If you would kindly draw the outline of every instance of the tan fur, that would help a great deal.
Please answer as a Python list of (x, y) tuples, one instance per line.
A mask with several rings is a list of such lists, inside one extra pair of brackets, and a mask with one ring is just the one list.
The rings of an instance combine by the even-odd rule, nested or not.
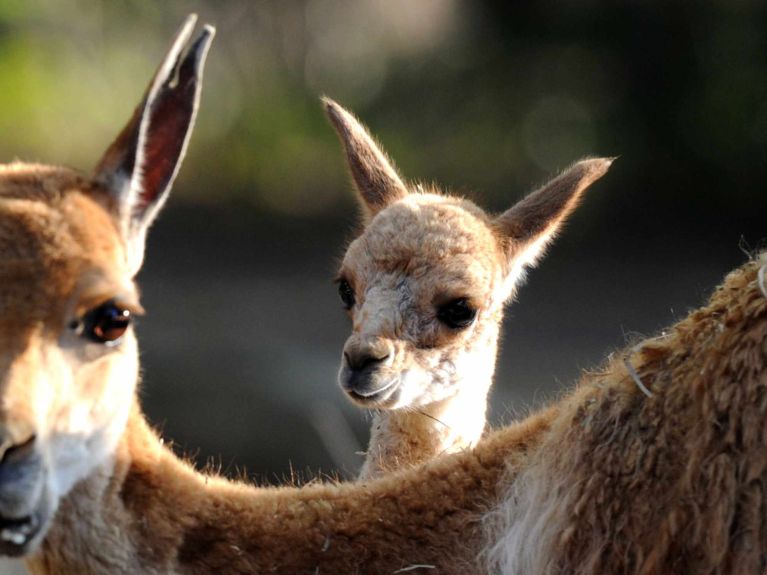
[[(758, 288), (758, 270), (763, 262), (752, 262), (730, 274), (708, 303), (672, 328), (664, 338), (651, 339), (611, 361), (602, 371), (585, 375), (575, 392), (562, 403), (548, 435), (521, 474), (516, 469), (505, 500), (493, 518), (488, 555), (495, 569), (504, 573), (755, 573), (767, 569), (767, 299)], [(651, 395), (641, 389), (625, 365), (627, 360)]]
[[(618, 357), (601, 371), (586, 375), (570, 397), (514, 426), (491, 433), (473, 449), (366, 483), (259, 489), (196, 473), (165, 448), (146, 424), (134, 396), (129, 423), (114, 453), (66, 497), (40, 552), (28, 561), (33, 573), (389, 573), (413, 565), (429, 565), (446, 574), (495, 572), (512, 573), (643, 573), (754, 572), (760, 570), (767, 529), (764, 489), (767, 478), (767, 404), (760, 395), (767, 387), (767, 301), (757, 287), (757, 265), (750, 264), (731, 275), (706, 306), (672, 328), (665, 340), (650, 340), (631, 360), (653, 395), (646, 398)], [(523, 555), (512, 569), (504, 556), (510, 537), (530, 530), (541, 537), (512, 550)], [(492, 548), (484, 557), (495, 563), (487, 567), (476, 559), (484, 545)]]
[[(496, 218), (469, 201), (434, 190), (426, 194), (420, 185), (410, 192), (367, 131), (353, 116), (332, 100), (324, 99), (326, 110), (340, 137), (367, 218), (364, 230), (349, 246), (338, 275), (343, 286), (349, 285), (355, 294), (355, 304), (350, 310), (352, 333), (344, 347), (339, 383), (353, 401), (363, 407), (376, 409), (367, 456), (359, 477), (369, 479), (395, 469), (414, 465), (438, 455), (468, 449), (477, 443), (485, 429), (488, 394), (494, 373), (500, 327), (504, 307), (523, 278), (525, 266), (532, 265), (577, 204), (584, 190), (607, 171), (611, 159), (582, 161)], [(466, 328), (450, 327), (439, 320), (439, 306), (462, 297), (476, 313), (476, 319)]]
[[(494, 570), (507, 573), (641, 573), (756, 572), (764, 569), (762, 549), (767, 548), (767, 400), (767, 300), (759, 288), (758, 261), (731, 274), (709, 303), (669, 330), (666, 339), (650, 340), (628, 358), (652, 397), (644, 395), (620, 357), (584, 379), (568, 398), (519, 424), (490, 434), (473, 449), (367, 483), (260, 489), (197, 473), (167, 450), (145, 422), (135, 397), (136, 351), (132, 337), (90, 359), (96, 363), (72, 380), (62, 359), (68, 314), (94, 295), (133, 294), (123, 243), (101, 190), (89, 180), (65, 170), (16, 165), (0, 170), (0, 262), (4, 380), (1, 396), (4, 428), (37, 432), (40, 448), (50, 462), (64, 452), (74, 413), (129, 421), (114, 447), (85, 462), (91, 470), (66, 494), (60, 492), (59, 509), (38, 552), (27, 559), (34, 573), (316, 573), (389, 573), (413, 565), (434, 565), (440, 573), (484, 573), (476, 558), (484, 546)], [(91, 441), (102, 432), (93, 424), (83, 439)]]
[(393, 475), (371, 484), (315, 485), (302, 488), (257, 489), (196, 473), (161, 446), (157, 438), (135, 408), (115, 462), (79, 485), (66, 501), (39, 554), (27, 562), (33, 573), (59, 574), (132, 573), (390, 573), (413, 564), (435, 565), (441, 573), (472, 573), (480, 569), (474, 559), (482, 537), (481, 516), (488, 510), (499, 481), (509, 463), (523, 461), (531, 438), (539, 436), (547, 418), (540, 416), (487, 441), (484, 448), (437, 462), (419, 474)]

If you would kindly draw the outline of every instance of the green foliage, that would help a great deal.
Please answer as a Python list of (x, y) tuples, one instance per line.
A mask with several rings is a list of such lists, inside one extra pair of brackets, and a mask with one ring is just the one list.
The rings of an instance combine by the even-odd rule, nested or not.
[[(705, 2), (696, 4), (587, 2), (514, 4), (443, 2), (304, 0), (258, 3), (245, 0), (172, 2), (73, 0), (2, 0), (0, 12), (0, 161), (20, 159), (65, 163), (87, 171), (130, 114), (174, 30), (187, 12), (195, 11), (219, 28), (208, 69), (200, 119), (177, 192), (178, 201), (247, 202), (261, 210), (298, 216), (331, 213), (351, 196), (339, 148), (316, 99), (324, 92), (354, 110), (381, 140), (407, 177), (448, 184), (459, 191), (476, 189), (499, 208), (549, 173), (587, 154), (623, 155), (639, 171), (668, 162), (706, 183), (728, 181), (742, 198), (756, 196), (767, 142), (767, 68), (765, 57), (765, 7), (756, 3)], [(697, 186), (687, 180), (674, 181), (667, 184), (691, 198)]]

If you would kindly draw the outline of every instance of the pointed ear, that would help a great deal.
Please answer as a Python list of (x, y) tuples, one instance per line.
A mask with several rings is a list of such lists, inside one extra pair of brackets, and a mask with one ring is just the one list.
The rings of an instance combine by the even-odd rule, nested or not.
[(407, 189), (388, 158), (375, 142), (361, 123), (351, 114), (331, 99), (323, 97), (322, 101), (329, 119), (338, 134), (345, 149), (350, 170), (356, 187), (362, 200), (367, 215), (371, 218), (382, 209), (407, 195)]
[(527, 196), (496, 219), (496, 225), (503, 235), (510, 240), (510, 256), (514, 261), (514, 267), (533, 265), (553, 238), (569, 214), (574, 210), (586, 188), (606, 173), (614, 158), (582, 159), (541, 188)]
[(130, 264), (135, 273), (142, 264), (146, 231), (165, 202), (184, 155), (199, 104), (203, 66), (216, 29), (206, 25), (195, 41), (189, 44), (197, 19), (196, 15), (190, 15), (185, 21), (132, 118), (106, 152), (95, 170), (95, 180), (113, 196), (122, 233), (128, 247)]

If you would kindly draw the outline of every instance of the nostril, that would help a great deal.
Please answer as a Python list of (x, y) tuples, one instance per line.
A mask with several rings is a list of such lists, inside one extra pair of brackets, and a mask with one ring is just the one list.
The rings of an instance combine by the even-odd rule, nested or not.
[(362, 365), (360, 369), (363, 369), (367, 367), (371, 367), (376, 365), (384, 361), (389, 355), (383, 357), (379, 357), (372, 355), (368, 355), (362, 359)]
[(350, 369), (357, 371), (360, 371), (366, 368), (374, 366), (388, 359), (389, 355), (387, 354), (380, 357), (368, 353), (354, 354), (350, 354), (345, 352), (344, 356)]
[(25, 440), (19, 443), (7, 447), (0, 458), (0, 464), (19, 462), (27, 458), (33, 452), (36, 439), (36, 435), (33, 434)]

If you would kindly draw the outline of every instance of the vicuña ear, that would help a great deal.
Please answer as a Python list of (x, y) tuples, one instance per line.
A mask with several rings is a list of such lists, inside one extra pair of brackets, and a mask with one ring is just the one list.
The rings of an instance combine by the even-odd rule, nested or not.
[(184, 155), (199, 104), (203, 67), (215, 30), (207, 24), (195, 41), (189, 44), (197, 19), (196, 15), (190, 15), (185, 21), (132, 118), (106, 152), (95, 170), (95, 179), (106, 188), (114, 198), (119, 222), (129, 251), (128, 255), (134, 274), (140, 268), (143, 258), (146, 231), (165, 202)]
[(323, 98), (323, 103), (328, 116), (340, 138), (345, 149), (350, 170), (356, 187), (361, 197), (367, 216), (371, 217), (390, 204), (408, 195), (407, 189), (386, 155), (378, 146), (362, 124), (351, 114), (331, 99)]
[(520, 269), (525, 266), (533, 265), (553, 238), (568, 215), (574, 210), (586, 188), (606, 173), (614, 158), (583, 159), (567, 169), (563, 173), (520, 201), (496, 219), (496, 225), (510, 241), (509, 255), (513, 259), (514, 267)]

